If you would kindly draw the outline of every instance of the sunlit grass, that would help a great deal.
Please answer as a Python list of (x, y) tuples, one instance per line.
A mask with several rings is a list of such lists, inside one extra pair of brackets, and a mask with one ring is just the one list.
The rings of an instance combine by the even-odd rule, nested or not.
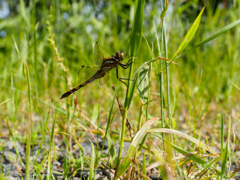
[[(200, 178), (224, 178), (232, 176), (236, 173), (229, 170), (231, 164), (239, 161), (231, 148), (240, 144), (231, 132), (232, 125), (239, 123), (239, 74), (239, 47), (240, 37), (236, 35), (239, 30), (239, 14), (237, 2), (227, 9), (218, 7), (214, 13), (210, 5), (206, 5), (204, 12), (199, 11), (204, 7), (196, 6), (195, 0), (184, 5), (178, 2), (174, 4), (175, 12), (164, 19), (159, 26), (160, 16), (158, 9), (159, 5), (138, 1), (134, 3), (125, 4), (125, 2), (108, 3), (108, 8), (102, 7), (103, 20), (98, 19), (94, 14), (97, 5), (89, 6), (83, 2), (75, 2), (75, 6), (63, 2), (57, 1), (52, 4), (42, 1), (42, 10), (33, 0), (27, 8), (24, 1), (20, 1), (20, 12), (0, 22), (0, 30), (5, 30), (7, 34), (0, 43), (0, 66), (1, 73), (0, 78), (0, 120), (1, 118), (0, 131), (8, 128), (8, 133), (0, 135), (23, 143), (27, 144), (26, 173), (31, 172), (31, 167), (35, 165), (34, 169), (38, 174), (45, 169), (50, 176), (52, 172), (52, 162), (56, 159), (54, 137), (61, 135), (66, 146), (66, 151), (71, 154), (72, 142), (78, 143), (90, 137), (92, 133), (103, 137), (112, 148), (118, 140), (123, 145), (123, 140), (133, 141), (127, 155), (121, 163), (121, 152), (118, 157), (111, 149), (108, 167), (113, 168), (119, 167), (115, 175), (122, 176), (128, 169), (134, 169), (139, 172), (139, 176), (145, 176), (150, 167), (154, 167), (160, 171), (162, 176), (166, 179), (170, 176), (169, 171), (175, 176), (188, 179), (193, 176)], [(137, 91), (138, 81), (129, 82), (128, 88), (117, 80), (115, 70), (111, 70), (109, 82), (104, 86), (99, 86), (96, 80), (64, 100), (59, 99), (62, 94), (84, 80), (85, 75), (77, 72), (82, 64), (94, 66), (93, 53), (93, 46), (97, 40), (105, 57), (109, 57), (119, 50), (126, 54), (124, 62), (134, 58), (134, 64), (129, 70), (120, 69), (119, 73), (122, 78), (135, 78), (145, 62), (153, 60), (147, 64), (152, 67), (148, 77), (151, 82), (142, 87), (148, 89), (147, 101), (143, 103)], [(105, 161), (102, 157), (102, 150), (92, 145), (92, 155), (84, 158), (80, 143), (78, 145), (81, 150), (81, 156), (77, 160), (72, 156), (68, 159), (64, 159), (64, 177), (67, 178), (68, 173), (73, 170), (72, 175), (79, 169), (90, 168), (90, 179), (94, 178), (95, 168)], [(40, 164), (30, 160), (31, 145), (37, 142), (41, 149), (44, 145), (46, 136), (50, 136), (48, 150)], [(166, 61), (160, 60), (159, 56), (166, 58), (171, 57), (177, 65), (172, 63), (166, 71)], [(129, 134), (129, 130), (125, 126), (128, 117), (135, 136), (134, 141)], [(119, 107), (115, 99), (116, 94), (124, 105), (123, 118), (120, 112)], [(144, 149), (143, 162), (131, 161), (141, 156)], [(136, 7), (140, 7), (137, 18), (132, 15)], [(202, 16), (194, 23), (198, 14), (203, 12)], [(152, 11), (146, 9), (151, 4)], [(88, 6), (91, 11), (83, 11)], [(143, 7), (148, 13), (143, 15)], [(112, 83), (115, 87), (115, 91), (112, 90)], [(124, 9), (128, 4), (131, 8)], [(220, 161), (221, 169), (217, 167)], [(124, 133), (120, 136), (121, 128)], [(145, 40), (141, 39), (143, 34)], [(215, 151), (208, 147), (213, 147)]]

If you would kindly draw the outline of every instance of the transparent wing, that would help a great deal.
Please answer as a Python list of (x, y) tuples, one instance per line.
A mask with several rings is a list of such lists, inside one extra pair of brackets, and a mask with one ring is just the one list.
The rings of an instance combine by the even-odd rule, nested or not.
[(99, 83), (100, 85), (104, 85), (109, 79), (109, 73), (107, 72), (104, 77), (103, 77), (99, 79)]
[(100, 68), (96, 67), (86, 66), (88, 65), (85, 65), (81, 66), (78, 72), (79, 77), (84, 77), (84, 80), (87, 80), (93, 76)]
[(100, 48), (98, 42), (96, 42), (94, 49), (94, 60), (96, 65), (100, 66), (101, 65), (104, 58), (103, 54), (101, 53)]

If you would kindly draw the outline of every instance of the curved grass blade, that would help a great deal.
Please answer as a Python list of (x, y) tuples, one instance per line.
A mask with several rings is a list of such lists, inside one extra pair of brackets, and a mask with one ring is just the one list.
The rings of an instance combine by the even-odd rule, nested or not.
[(229, 80), (233, 86), (235, 86), (240, 92), (240, 88), (229, 79)]
[(0, 106), (7, 102), (8, 101), (12, 99), (10, 98), (0, 103)]
[(136, 151), (138, 150), (139, 146), (139, 145), (142, 141), (148, 131), (148, 130), (153, 123), (159, 119), (160, 118), (154, 118), (146, 122), (141, 128), (135, 136), (131, 144), (130, 145), (128, 150), (119, 168), (119, 173), (118, 171), (117, 177), (119, 177), (125, 173), (129, 167), (129, 166), (131, 163)]
[(236, 21), (235, 21), (224, 27), (220, 30), (210, 36), (195, 46), (186, 52), (179, 55), (177, 58), (183, 55), (184, 54), (185, 54), (199, 47), (200, 46), (201, 46), (214, 39), (221, 35), (232, 28), (240, 23), (240, 19)]
[(198, 164), (205, 164), (206, 162), (196, 156), (192, 154), (193, 155), (189, 155), (190, 154), (192, 153), (190, 152), (189, 152), (183, 149), (169, 141), (163, 138), (157, 134), (153, 133), (154, 136), (158, 137), (163, 140), (172, 145), (173, 148), (177, 151), (183, 155), (187, 155), (188, 158), (192, 160)]
[(179, 65), (177, 63), (166, 58), (160, 57), (156, 57), (158, 58), (155, 58), (145, 62), (140, 66), (138, 68), (135, 72), (132, 79), (134, 79), (135, 80), (137, 75), (141, 70), (142, 69), (148, 64), (157, 60), (160, 60), (169, 61), (170, 64), (170, 62), (177, 65)]
[(138, 67), (138, 68), (135, 72), (133, 76), (133, 79), (135, 79), (137, 75), (141, 70), (142, 69), (148, 64), (155, 61), (155, 60), (159, 58), (155, 58), (153, 59), (152, 59), (143, 63), (142, 65)]
[(148, 130), (149, 134), (150, 132), (155, 133), (157, 132), (160, 133), (166, 132), (165, 133), (175, 134), (188, 140), (192, 142), (198, 146), (201, 145), (201, 147), (205, 149), (214, 154), (216, 153), (215, 151), (205, 144), (201, 142), (197, 139), (190, 136), (186, 134), (176, 130), (164, 128), (156, 128)]
[(201, 11), (196, 19), (188, 32), (183, 41), (176, 52), (172, 58), (172, 62), (177, 56), (177, 55), (181, 53), (186, 47), (192, 39), (196, 32), (200, 23), (202, 13), (203, 13), (205, 6)]
[(209, 169), (216, 163), (220, 160), (221, 157), (220, 156), (218, 157), (210, 162), (210, 163), (207, 164), (201, 172), (196, 175), (196, 178), (198, 175), (200, 180), (202, 177), (207, 171)]

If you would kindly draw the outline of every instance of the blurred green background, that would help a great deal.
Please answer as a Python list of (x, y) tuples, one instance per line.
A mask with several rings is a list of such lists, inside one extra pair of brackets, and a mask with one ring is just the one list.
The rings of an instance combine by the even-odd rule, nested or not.
[[(27, 79), (24, 73), (24, 63), (27, 62), (30, 73), (30, 87), (33, 106), (32, 111), (41, 121), (47, 117), (49, 111), (53, 109), (59, 123), (65, 120), (66, 101), (60, 101), (60, 96), (70, 88), (66, 82), (66, 77), (70, 78), (73, 88), (84, 80), (85, 75), (77, 72), (83, 64), (94, 66), (93, 53), (93, 47), (96, 41), (99, 42), (101, 50), (105, 57), (109, 57), (119, 50), (125, 53), (125, 63), (129, 58), (128, 53), (135, 2), (126, 0), (112, 1), (103, 0), (97, 1), (58, 0), (52, 1), (47, 0), (17, 1), (0, 0), (0, 12), (0, 103), (10, 98), (12, 99), (0, 106), (0, 117), (2, 121), (0, 128), (6, 127), (6, 119), (10, 120), (16, 128), (29, 117), (27, 94), (28, 90)], [(229, 78), (240, 87), (240, 80), (239, 76), (240, 68), (239, 54), (240, 42), (240, 27), (237, 26), (210, 42), (186, 54), (175, 61), (178, 65), (171, 64), (170, 69), (170, 77), (172, 108), (178, 128), (186, 130), (190, 132), (196, 128), (209, 127), (203, 125), (213, 125), (219, 122), (219, 114), (231, 115), (234, 121), (239, 119), (239, 91), (230, 83)], [(194, 1), (170, 1), (169, 8), (165, 19), (168, 44), (168, 57), (171, 58), (176, 51), (193, 22), (204, 5), (206, 6), (198, 31), (186, 50), (186, 51), (223, 27), (240, 18), (239, 0), (231, 1)], [(111, 70), (110, 75), (110, 81), (102, 87), (95, 81), (76, 92), (79, 107), (91, 120), (93, 110), (100, 106), (100, 119), (106, 120), (113, 96), (111, 84), (114, 85), (122, 103), (124, 103), (126, 88), (122, 83), (117, 80), (115, 70)], [(161, 1), (150, 0), (145, 2), (143, 29), (144, 35), (150, 45), (153, 46), (154, 56), (158, 57), (155, 33), (154, 22), (158, 28), (160, 21)], [(160, 117), (159, 92), (159, 82), (155, 74), (156, 68), (152, 73), (151, 99), (155, 100), (150, 103), (150, 115)], [(135, 70), (143, 63), (152, 58), (145, 41), (144, 39), (134, 65)], [(68, 71), (67, 75), (58, 64), (57, 58), (53, 47), (49, 42), (48, 26), (46, 20), (51, 23), (51, 31), (54, 35), (55, 45), (64, 64)], [(134, 124), (139, 115), (141, 103), (136, 90), (134, 100), (129, 111), (129, 116)], [(120, 77), (128, 77), (128, 70), (119, 70)], [(119, 120), (113, 123), (120, 123), (120, 113), (117, 112)], [(115, 112), (118, 109), (115, 103)], [(70, 97), (68, 102), (72, 102)]]

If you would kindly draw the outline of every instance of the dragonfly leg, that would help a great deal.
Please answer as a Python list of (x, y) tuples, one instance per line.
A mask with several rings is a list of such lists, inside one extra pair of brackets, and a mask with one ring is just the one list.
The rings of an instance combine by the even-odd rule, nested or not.
[(126, 64), (121, 63), (120, 66), (125, 69), (126, 69), (134, 62), (129, 60)]
[(125, 64), (129, 65), (133, 63), (133, 61), (130, 59), (131, 60), (127, 60), (129, 61)]
[[(116, 65), (116, 71), (117, 79), (126, 85), (128, 85), (123, 81), (121, 80), (126, 80), (135, 81), (135, 79), (121, 78), (119, 78), (118, 73), (118, 67)], [(122, 66), (121, 65), (121, 67), (122, 67)], [(124, 69), (125, 69), (125, 68), (124, 67)]]
[(116, 73), (117, 79), (123, 83), (127, 86), (127, 85), (124, 81), (120, 80), (123, 78), (119, 78), (118, 73), (118, 67), (116, 65)]

